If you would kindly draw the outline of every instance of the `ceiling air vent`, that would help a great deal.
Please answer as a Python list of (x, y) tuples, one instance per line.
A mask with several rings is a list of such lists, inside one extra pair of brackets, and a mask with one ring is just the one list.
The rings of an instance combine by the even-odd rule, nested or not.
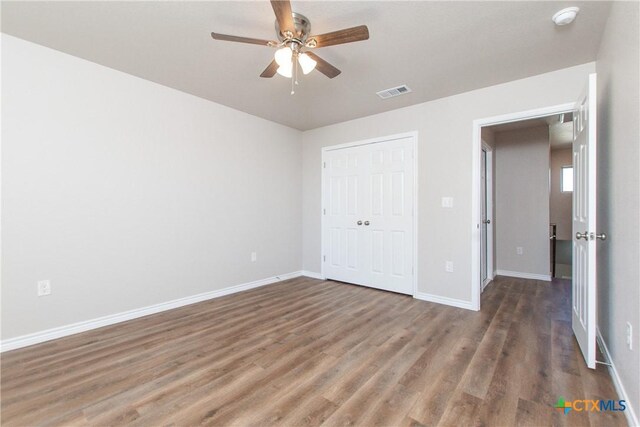
[(380, 91), (376, 93), (380, 98), (385, 99), (405, 94), (411, 92), (411, 90), (408, 86), (404, 85)]

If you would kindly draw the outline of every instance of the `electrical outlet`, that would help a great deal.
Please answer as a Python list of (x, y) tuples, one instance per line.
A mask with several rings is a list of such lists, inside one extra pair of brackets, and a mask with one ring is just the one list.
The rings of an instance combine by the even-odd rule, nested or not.
[(516, 254), (519, 255), (523, 255), (523, 247), (517, 247), (516, 250)]
[(257, 254), (256, 252), (252, 252), (251, 255), (251, 262), (256, 262), (257, 260)]
[(453, 262), (451, 261), (446, 261), (445, 266), (445, 271), (448, 272), (452, 272), (454, 271)]
[(50, 281), (48, 280), (42, 280), (37, 282), (37, 295), (39, 296), (43, 296), (50, 295), (51, 293), (51, 288)]
[(628, 347), (629, 350), (632, 350), (632, 326), (630, 322), (626, 322), (626, 343)]

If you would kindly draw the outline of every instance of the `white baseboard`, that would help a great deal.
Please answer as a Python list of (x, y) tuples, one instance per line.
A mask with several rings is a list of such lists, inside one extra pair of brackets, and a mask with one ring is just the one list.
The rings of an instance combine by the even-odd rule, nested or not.
[(491, 277), (491, 276), (487, 278), (486, 281), (482, 283), (481, 290), (482, 292), (491, 284), (494, 279), (495, 275), (494, 277)]
[(504, 276), (520, 278), (537, 280), (544, 281), (551, 281), (551, 274), (539, 274), (519, 272), (504, 270), (497, 270), (495, 274), (500, 276)]
[(602, 352), (606, 356), (606, 361), (611, 364), (608, 368), (616, 390), (620, 400), (625, 400), (627, 408), (624, 412), (629, 426), (640, 426), (636, 413), (632, 405), (633, 402), (630, 401), (614, 363), (605, 341), (604, 340), (598, 327), (596, 330), (597, 334), (597, 341)]
[(421, 292), (417, 292), (413, 297), (420, 300), (442, 304), (465, 309), (474, 310), (470, 301), (461, 300), (445, 297), (435, 295)]
[(114, 314), (38, 332), (0, 341), (0, 352), (3, 352), (25, 347), (59, 338), (138, 318), (184, 306), (263, 286), (304, 275), (301, 271), (297, 271), (255, 281), (178, 299), (141, 308)]
[(324, 279), (321, 273), (319, 273), (303, 270), (301, 273), (301, 275), (306, 277), (318, 279), (322, 280)]

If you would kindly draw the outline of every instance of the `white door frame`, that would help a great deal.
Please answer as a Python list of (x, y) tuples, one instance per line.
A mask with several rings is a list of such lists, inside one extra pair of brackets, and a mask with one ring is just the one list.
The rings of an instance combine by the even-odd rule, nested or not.
[(495, 278), (494, 259), (493, 261), (494, 249), (494, 235), (493, 200), (494, 196), (493, 191), (493, 148), (481, 140), (481, 150), (486, 151), (486, 169), (485, 184), (487, 189), (485, 195), (487, 202), (487, 217), (491, 222), (487, 226), (487, 241), (486, 245), (487, 249), (486, 258), (487, 278), (486, 282), (481, 283), (481, 291)]
[(471, 220), (471, 231), (472, 235), (471, 242), (471, 308), (474, 310), (480, 310), (480, 296), (482, 287), (480, 269), (480, 246), (481, 240), (480, 236), (481, 208), (480, 200), (481, 194), (481, 175), (480, 166), (482, 145), (481, 132), (482, 127), (495, 125), (543, 117), (551, 115), (573, 112), (575, 108), (575, 103), (573, 101), (557, 105), (496, 116), (473, 120), (472, 155), (472, 197)]
[(411, 137), (413, 149), (414, 177), (413, 194), (413, 272), (412, 284), (413, 282), (412, 296), (415, 297), (417, 293), (418, 261), (417, 255), (418, 241), (418, 201), (417, 197), (418, 191), (418, 131), (411, 131), (403, 133), (357, 141), (335, 145), (322, 147), (322, 158), (320, 167), (322, 171), (321, 178), (321, 255), (320, 259), (321, 265), (321, 273), (322, 279), (326, 279), (325, 270), (326, 246), (324, 230), (326, 225), (325, 218), (326, 207), (324, 206), (325, 194), (325, 154), (330, 151), (338, 150), (347, 148), (391, 141)]

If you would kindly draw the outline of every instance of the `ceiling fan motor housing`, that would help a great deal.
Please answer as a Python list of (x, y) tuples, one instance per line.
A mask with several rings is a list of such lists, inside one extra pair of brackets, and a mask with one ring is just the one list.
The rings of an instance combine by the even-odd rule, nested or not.
[(292, 11), (292, 15), (296, 33), (289, 37), (284, 36), (281, 31), (277, 19), (275, 22), (275, 27), (278, 39), (282, 42), (292, 41), (293, 42), (300, 45), (304, 45), (311, 31), (311, 27), (310, 20), (303, 15), (293, 12)]

